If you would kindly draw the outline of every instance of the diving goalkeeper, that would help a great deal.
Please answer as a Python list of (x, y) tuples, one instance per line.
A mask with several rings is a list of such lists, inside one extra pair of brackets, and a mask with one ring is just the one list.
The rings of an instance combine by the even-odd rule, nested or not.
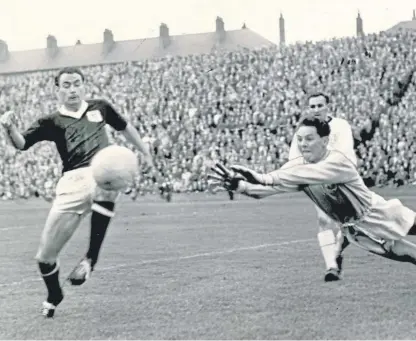
[(216, 174), (210, 174), (210, 178), (225, 188), (255, 198), (260, 199), (271, 195), (291, 192), (302, 191), (322, 210), (334, 220), (341, 223), (343, 231), (350, 242), (368, 251), (393, 260), (416, 264), (416, 245), (405, 239), (406, 235), (416, 235), (416, 213), (403, 205), (398, 199), (386, 200), (367, 188), (353, 163), (342, 152), (327, 149), (330, 127), (327, 123), (316, 118), (307, 118), (300, 123), (296, 136), (302, 156), (289, 161), (279, 169), (267, 174), (260, 174), (242, 166), (233, 166), (228, 169), (219, 163), (212, 169)]

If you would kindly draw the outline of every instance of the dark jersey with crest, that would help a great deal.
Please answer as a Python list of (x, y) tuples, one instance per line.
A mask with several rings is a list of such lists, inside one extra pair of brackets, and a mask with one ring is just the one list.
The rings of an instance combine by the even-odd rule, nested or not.
[(23, 149), (26, 150), (38, 142), (45, 141), (51, 141), (55, 143), (59, 154), (63, 164), (63, 172), (89, 166), (91, 160), (96, 153), (110, 144), (105, 127), (108, 124), (117, 131), (121, 131), (125, 129), (127, 125), (126, 120), (107, 102), (103, 100), (87, 100), (82, 106), (77, 116), (60, 111), (42, 118), (37, 121), (23, 133), (26, 142)]

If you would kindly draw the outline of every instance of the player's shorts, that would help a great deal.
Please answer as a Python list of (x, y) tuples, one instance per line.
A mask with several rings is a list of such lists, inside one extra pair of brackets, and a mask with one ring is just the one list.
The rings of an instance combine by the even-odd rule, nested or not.
[(76, 213), (81, 215), (85, 215), (91, 212), (92, 205), (94, 200), (101, 201), (114, 201), (119, 197), (119, 192), (115, 191), (108, 191), (98, 187), (92, 175), (92, 171), (90, 167), (85, 167), (69, 171), (64, 173), (56, 187), (56, 196), (52, 208), (53, 210), (58, 211)]
[[(407, 235), (409, 231), (415, 223), (416, 213), (402, 204), (399, 199), (386, 200), (373, 192), (372, 206), (369, 212), (361, 219), (355, 222), (354, 223), (358, 231), (365, 235), (370, 239), (378, 243), (382, 243), (388, 241), (401, 239)], [(355, 231), (353, 226), (349, 231), (344, 229), (349, 240), (352, 241), (351, 231)], [(368, 249), (367, 244), (358, 242), (358, 246)]]

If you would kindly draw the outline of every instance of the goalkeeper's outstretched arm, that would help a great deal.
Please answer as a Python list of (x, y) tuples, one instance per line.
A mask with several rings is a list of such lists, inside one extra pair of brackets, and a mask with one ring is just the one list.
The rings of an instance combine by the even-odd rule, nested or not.
[(281, 168), (267, 174), (261, 174), (241, 166), (232, 166), (231, 168), (238, 173), (242, 174), (250, 183), (268, 186), (280, 187), (308, 185), (335, 184), (346, 183), (359, 176), (354, 164), (343, 154), (337, 151), (333, 151), (319, 162), (315, 163), (299, 164), (294, 164), (289, 161)]
[(240, 181), (238, 187), (235, 192), (237, 192), (255, 199), (261, 199), (273, 195), (300, 191), (299, 186), (288, 187), (278, 186), (267, 186), (259, 184), (254, 184), (244, 181)]

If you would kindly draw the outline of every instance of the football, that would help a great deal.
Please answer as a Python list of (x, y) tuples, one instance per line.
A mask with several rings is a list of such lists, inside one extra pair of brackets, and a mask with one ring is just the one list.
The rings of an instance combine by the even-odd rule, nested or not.
[(115, 145), (111, 145), (99, 151), (93, 158), (91, 162), (92, 173), (95, 181), (100, 188), (107, 190), (121, 191), (126, 189), (134, 183), (134, 178), (138, 169), (138, 162), (137, 157), (133, 151), (125, 147)]

